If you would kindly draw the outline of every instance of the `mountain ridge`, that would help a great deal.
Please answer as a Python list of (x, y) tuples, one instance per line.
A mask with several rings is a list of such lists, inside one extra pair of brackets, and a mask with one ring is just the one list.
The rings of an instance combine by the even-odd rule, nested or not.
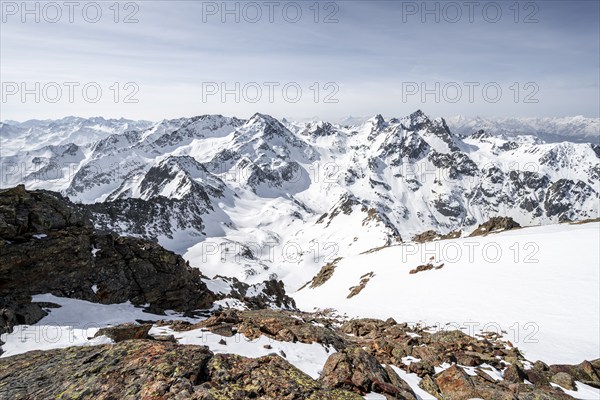
[[(298, 263), (312, 274), (326, 262), (323, 248), (334, 243), (337, 255), (356, 254), (431, 230), (444, 234), (470, 229), (494, 216), (507, 216), (526, 226), (597, 217), (600, 186), (600, 147), (594, 143), (550, 142), (527, 135), (490, 134), (479, 128), (473, 135), (456, 134), (444, 118), (430, 118), (420, 109), (405, 117), (387, 119), (378, 114), (359, 126), (346, 127), (324, 121), (296, 123), (257, 113), (247, 120), (212, 114), (164, 121), (135, 130), (127, 129), (87, 143), (48, 146), (3, 157), (2, 187), (25, 183), (28, 187), (56, 190), (91, 209), (97, 226), (125, 234), (158, 240), (164, 246), (181, 254), (193, 264), (205, 258), (207, 245), (239, 244), (240, 248), (266, 249), (269, 245), (282, 252), (292, 243), (298, 250), (298, 260), (281, 264), (262, 253), (228, 262), (232, 276), (252, 282), (274, 275), (300, 281), (292, 267)], [(224, 264), (218, 259), (208, 269), (216, 275)], [(309, 256), (317, 246), (321, 250), (318, 257)], [(318, 223), (326, 213), (327, 223)]]

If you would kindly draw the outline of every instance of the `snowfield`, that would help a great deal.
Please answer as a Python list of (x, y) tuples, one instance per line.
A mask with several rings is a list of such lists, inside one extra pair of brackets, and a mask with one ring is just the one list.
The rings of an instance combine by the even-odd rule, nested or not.
[[(505, 331), (504, 337), (522, 350), (530, 361), (542, 359), (549, 363), (573, 363), (600, 358), (600, 223), (588, 223), (579, 225), (564, 224), (520, 229), (481, 237), (465, 238), (417, 244), (407, 243), (344, 259), (338, 262), (332, 277), (321, 286), (314, 288), (307, 287), (292, 294), (298, 306), (306, 311), (330, 306), (351, 317), (394, 318), (398, 321), (420, 323), (444, 329), (461, 329), (472, 335), (483, 331)], [(347, 299), (350, 288), (359, 284), (363, 275), (374, 273), (360, 294)], [(409, 270), (430, 262), (435, 266), (444, 263), (443, 268), (409, 274)]]

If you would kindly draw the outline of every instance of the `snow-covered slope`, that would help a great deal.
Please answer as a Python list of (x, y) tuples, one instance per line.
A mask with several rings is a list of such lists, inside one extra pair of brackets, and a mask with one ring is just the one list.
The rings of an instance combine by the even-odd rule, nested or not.
[[(584, 358), (596, 359), (600, 357), (600, 299), (598, 295), (600, 288), (600, 223), (589, 223), (577, 225), (565, 224), (518, 229), (482, 237), (445, 240), (420, 244), (402, 244), (339, 260), (330, 278), (314, 288), (309, 285), (292, 295), (302, 309), (331, 307), (350, 316), (385, 318), (391, 316), (398, 320), (425, 324), (436, 329), (448, 330), (461, 328), (472, 335), (482, 331), (506, 331), (505, 337), (525, 352), (525, 356), (531, 360), (543, 359), (558, 363), (575, 363)], [(410, 275), (411, 270), (429, 263), (435, 268)], [(364, 288), (355, 296), (348, 298), (351, 290), (365, 280)]]
[(111, 134), (119, 134), (131, 130), (139, 130), (147, 128), (153, 124), (148, 121), (136, 121), (124, 119), (105, 119), (101, 117), (83, 118), (70, 116), (57, 120), (30, 120), (23, 122), (8, 121), (0, 123), (0, 152), (2, 156), (13, 155), (19, 152), (35, 150), (48, 145), (54, 145), (75, 144), (79, 146), (95, 142)]
[[(10, 124), (2, 125), (3, 148), (18, 149), (27, 144), (28, 151), (2, 152), (1, 187), (24, 183), (29, 187), (55, 189), (84, 204), (93, 214), (97, 226), (125, 234), (157, 238), (161, 244), (180, 253), (210, 276), (222, 273), (255, 284), (269, 277), (283, 278), (289, 288), (296, 289), (328, 262), (383, 246), (409, 241), (417, 234), (433, 229), (441, 233), (468, 231), (493, 216), (509, 216), (524, 226), (556, 223), (560, 221), (597, 218), (600, 187), (600, 145), (570, 142), (548, 143), (537, 136), (492, 134), (477, 129), (475, 135), (459, 135), (441, 118), (432, 119), (419, 110), (409, 116), (385, 120), (380, 114), (362, 123), (339, 125), (323, 121), (293, 123), (257, 113), (247, 120), (214, 115), (166, 120), (154, 124), (94, 119), (76, 123), (94, 129), (98, 136), (75, 130), (75, 122), (28, 121), (20, 131)], [(69, 128), (47, 128), (62, 123)]]
[(482, 129), (491, 134), (496, 135), (505, 135), (511, 137), (521, 135), (530, 135), (535, 136), (549, 142), (573, 141), (574, 142), (591, 142), (596, 144), (600, 144), (600, 120), (597, 118), (588, 118), (581, 116), (557, 118), (487, 118), (477, 117), (471, 118), (458, 115), (447, 119), (448, 124), (455, 133), (466, 135), (470, 135)]

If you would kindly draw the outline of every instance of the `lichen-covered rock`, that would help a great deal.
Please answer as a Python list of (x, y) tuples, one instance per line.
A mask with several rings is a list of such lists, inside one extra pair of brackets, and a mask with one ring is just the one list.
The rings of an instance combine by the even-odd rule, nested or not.
[(331, 355), (326, 362), (319, 380), (327, 387), (334, 388), (342, 388), (355, 391), (361, 394), (372, 392), (384, 393), (398, 399), (416, 400), (416, 396), (408, 384), (401, 379), (392, 369), (383, 368), (377, 359), (362, 349), (354, 347)]
[(157, 399), (201, 399), (205, 400), (254, 399), (272, 400), (276, 399), (299, 400), (307, 399), (320, 400), (360, 400), (361, 397), (351, 392), (339, 389), (328, 389), (278, 356), (267, 356), (256, 359), (227, 354), (214, 355), (205, 346), (184, 346), (171, 343), (143, 340), (130, 340), (111, 345), (88, 347), (73, 347), (57, 350), (31, 352), (7, 358), (0, 359), (0, 398), (13, 400), (58, 398), (67, 399)]
[(572, 376), (565, 372), (559, 372), (555, 374), (550, 378), (551, 382), (556, 384), (567, 390), (574, 390), (576, 389), (575, 382)]
[(111, 339), (115, 342), (120, 342), (125, 340), (142, 339), (148, 339), (149, 337), (148, 333), (152, 326), (151, 324), (142, 324), (140, 325), (131, 323), (123, 324), (111, 327), (101, 328), (96, 332), (95, 337), (101, 336), (105, 336)]
[(522, 369), (516, 365), (512, 364), (514, 365), (509, 365), (504, 371), (503, 373), (503, 377), (506, 381), (514, 383), (522, 383), (526, 377), (526, 376)]
[(344, 390), (334, 389), (324, 389), (321, 384), (291, 365), (281, 357), (273, 355), (252, 359), (230, 354), (217, 354), (207, 363), (206, 372), (208, 381), (200, 386), (198, 392), (206, 399), (244, 399), (248, 398), (261, 399), (279, 399), (296, 400), (311, 399), (318, 400), (322, 399), (361, 400), (360, 396)]
[(133, 340), (110, 345), (86, 347), (73, 347), (57, 350), (31, 352), (11, 357), (0, 359), (0, 399), (43, 399), (56, 398), (73, 399), (78, 398), (109, 399), (146, 399), (173, 398), (184, 396), (194, 398), (194, 386), (205, 380), (203, 370), (212, 354), (206, 347), (196, 346), (181, 346), (170, 343), (141, 340)]

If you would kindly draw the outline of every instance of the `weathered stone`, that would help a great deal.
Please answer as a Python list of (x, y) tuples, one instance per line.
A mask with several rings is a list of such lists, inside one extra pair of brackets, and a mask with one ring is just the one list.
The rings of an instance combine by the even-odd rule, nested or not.
[[(361, 348), (350, 348), (340, 352), (332, 354), (327, 360), (325, 364), (320, 378), (319, 379), (326, 387), (333, 388), (342, 388), (362, 394), (370, 392), (377, 392), (386, 394), (403, 399), (416, 399), (416, 397), (408, 385), (401, 380), (393, 370), (386, 370), (376, 359)], [(394, 374), (393, 378), (390, 378), (390, 372)]]
[(543, 361), (537, 360), (533, 365), (533, 369), (540, 372), (544, 372), (549, 370), (549, 366), (545, 363)]
[(130, 340), (111, 345), (70, 348), (46, 351), (36, 351), (7, 358), (0, 359), (0, 398), (13, 400), (47, 398), (91, 398), (104, 400), (113, 399), (231, 399), (344, 400), (362, 400), (360, 395), (340, 389), (328, 389), (278, 356), (268, 356), (255, 359), (227, 354), (213, 355), (205, 346), (184, 346), (171, 343), (145, 340)]
[(526, 377), (526, 376), (522, 369), (513, 363), (512, 365), (507, 366), (503, 373), (503, 377), (507, 382), (518, 383), (523, 383), (523, 381)]
[(149, 338), (148, 333), (152, 326), (151, 324), (147, 324), (139, 325), (131, 323), (127, 323), (111, 327), (101, 328), (96, 332), (95, 337), (102, 336), (106, 336), (111, 339), (115, 342), (120, 342), (125, 340), (140, 339), (145, 339)]
[(362, 398), (348, 391), (323, 389), (319, 383), (300, 371), (279, 356), (266, 356), (255, 359), (251, 359), (231, 354), (216, 354), (207, 364), (205, 378), (208, 382), (201, 385), (200, 392), (214, 397), (199, 397), (203, 398), (226, 399), (258, 398), (269, 399), (288, 399), (292, 400), (311, 399), (354, 399), (358, 400)]
[(534, 366), (534, 368), (524, 371), (526, 375), (526, 379), (535, 386), (548, 386), (550, 381), (545, 371), (541, 371)]
[(572, 376), (565, 372), (559, 372), (555, 374), (550, 378), (551, 382), (556, 384), (568, 390), (574, 390), (576, 389), (575, 382)]
[(459, 400), (472, 398), (479, 396), (470, 377), (465, 373), (463, 369), (455, 365), (454, 365), (449, 368), (441, 372), (434, 377), (435, 382), (440, 391), (443, 399), (452, 400)]

